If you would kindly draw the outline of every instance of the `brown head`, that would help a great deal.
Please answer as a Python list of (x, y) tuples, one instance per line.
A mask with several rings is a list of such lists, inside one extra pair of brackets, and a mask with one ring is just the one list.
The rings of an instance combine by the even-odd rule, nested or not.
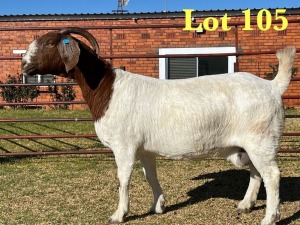
[[(22, 70), (23, 74), (27, 75), (44, 74), (54, 74), (58, 75), (67, 76), (68, 72), (74, 68), (79, 61), (79, 59), (82, 49), (97, 57), (99, 54), (99, 47), (97, 42), (91, 34), (85, 30), (80, 28), (67, 28), (59, 31), (55, 31), (47, 33), (31, 43), (22, 61)], [(91, 44), (94, 50), (93, 50), (83, 43), (69, 34), (78, 34), (86, 38)]]
[[(71, 78), (78, 82), (82, 92), (83, 96), (90, 108), (95, 121), (101, 118), (104, 114), (108, 107), (113, 90), (113, 84), (115, 79), (115, 75), (109, 63), (99, 57), (99, 48), (97, 42), (93, 36), (85, 30), (80, 28), (69, 28), (59, 31), (55, 31), (47, 33), (31, 43), (22, 61), (22, 71), (24, 75), (47, 74), (53, 74)], [(71, 36), (71, 34), (78, 34), (86, 38), (94, 48), (92, 49), (79, 40)]]

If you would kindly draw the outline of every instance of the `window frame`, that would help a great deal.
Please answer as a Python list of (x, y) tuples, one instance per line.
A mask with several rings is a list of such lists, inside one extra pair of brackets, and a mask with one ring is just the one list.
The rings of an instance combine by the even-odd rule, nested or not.
[(50, 74), (46, 74), (49, 75), (53, 76), (53, 82), (49, 83), (42, 82), (42, 76), (45, 76), (43, 75), (38, 74), (31, 76), (34, 77), (36, 76), (37, 77), (37, 81), (36, 83), (26, 82), (26, 76), (23, 75), (23, 83), (26, 84), (35, 84), (44, 85), (44, 83), (46, 87), (47, 84), (51, 84), (56, 83), (56, 75)]
[[(196, 48), (160, 48), (159, 50), (159, 54), (160, 56), (165, 55), (170, 55), (168, 54), (174, 55), (178, 55), (178, 56), (182, 55), (191, 54), (210, 54), (214, 55), (212, 54), (232, 53), (236, 53), (236, 48), (234, 47), (198, 47)], [(168, 79), (168, 58), (160, 58), (159, 61), (159, 79), (164, 79), (162, 80)], [(234, 66), (236, 62), (236, 56), (228, 56), (228, 73), (234, 73)], [(198, 64), (198, 59), (197, 62)]]

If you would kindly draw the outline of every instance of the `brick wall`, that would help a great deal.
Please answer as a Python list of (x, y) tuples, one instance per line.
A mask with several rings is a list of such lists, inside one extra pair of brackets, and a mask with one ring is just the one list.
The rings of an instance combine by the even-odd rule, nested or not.
[[(299, 23), (290, 23), (286, 32), (281, 32), (270, 30), (265, 32), (261, 31), (255, 26), (253, 31), (243, 31), (242, 26), (234, 27), (228, 32), (222, 32), (221, 29), (203, 34), (196, 34), (195, 32), (183, 31), (182, 28), (150, 28), (128, 29), (90, 29), (90, 32), (96, 37), (99, 42), (101, 55), (104, 57), (111, 55), (133, 55), (158, 54), (159, 48), (192, 47), (236, 46), (236, 29), (238, 29), (238, 51), (243, 52), (253, 52), (275, 50), (288, 45), (295, 45), (299, 50), (300, 46), (300, 34)], [(5, 31), (0, 31), (0, 80), (4, 80), (8, 74), (14, 75), (20, 73), (21, 63), (20, 59), (11, 59), (13, 49), (26, 49), (28, 45), (38, 36), (48, 32), (47, 28), (58, 27), (78, 26), (83, 27), (94, 27), (105, 26), (112, 27), (121, 25), (132, 27), (136, 26), (160, 24), (169, 25), (179, 24), (184, 25), (184, 18), (165, 19), (161, 18), (159, 19), (141, 19), (137, 21), (125, 19), (115, 20), (89, 20), (67, 21), (38, 21), (20, 22), (16, 21), (12, 22), (0, 22), (0, 28)], [(146, 59), (140, 58), (132, 58), (128, 59), (114, 59), (112, 64), (116, 67), (124, 67), (129, 71), (157, 78), (159, 69), (158, 59), (150, 58)], [(275, 55), (258, 55), (254, 56), (242, 56), (238, 57), (240, 71), (247, 71), (262, 77), (270, 71), (269, 64), (278, 64)], [(285, 95), (300, 96), (300, 82), (296, 81), (291, 84)], [(290, 107), (294, 106), (300, 107), (300, 99), (294, 99), (292, 100), (284, 100), (285, 106)], [(299, 69), (296, 77), (300, 78), (300, 58), (298, 53), (294, 66)], [(241, 22), (245, 18), (240, 16), (231, 17), (230, 23)], [(300, 15), (291, 15), (287, 16), (288, 20), (293, 20), (300, 19)], [(77, 100), (82, 100), (82, 96), (80, 90), (76, 87)], [(38, 100), (49, 101), (47, 94), (43, 94)], [(204, 19), (202, 18), (196, 18), (196, 25)], [(27, 30), (10, 30), (25, 27)], [(41, 27), (43, 30), (35, 30), (36, 27)], [(73, 106), (76, 108), (86, 106)]]

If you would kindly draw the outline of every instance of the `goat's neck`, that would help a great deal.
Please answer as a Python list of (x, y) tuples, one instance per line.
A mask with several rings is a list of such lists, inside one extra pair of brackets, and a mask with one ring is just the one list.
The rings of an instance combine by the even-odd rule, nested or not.
[(94, 122), (98, 120), (103, 116), (109, 105), (110, 100), (113, 90), (113, 84), (115, 79), (115, 75), (110, 65), (106, 61), (96, 58), (98, 59), (91, 59), (90, 61), (84, 60), (82, 61), (80, 60), (74, 72), (75, 81), (79, 84), (84, 98), (88, 105), (91, 111)]

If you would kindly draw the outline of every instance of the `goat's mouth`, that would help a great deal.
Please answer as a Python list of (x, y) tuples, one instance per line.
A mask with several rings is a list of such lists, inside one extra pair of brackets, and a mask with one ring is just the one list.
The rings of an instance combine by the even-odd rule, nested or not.
[(23, 66), (22, 69), (22, 74), (25, 75), (32, 76), (38, 73), (37, 72), (37, 71), (35, 66), (33, 65), (29, 66), (31, 65), (25, 65), (27, 66)]

